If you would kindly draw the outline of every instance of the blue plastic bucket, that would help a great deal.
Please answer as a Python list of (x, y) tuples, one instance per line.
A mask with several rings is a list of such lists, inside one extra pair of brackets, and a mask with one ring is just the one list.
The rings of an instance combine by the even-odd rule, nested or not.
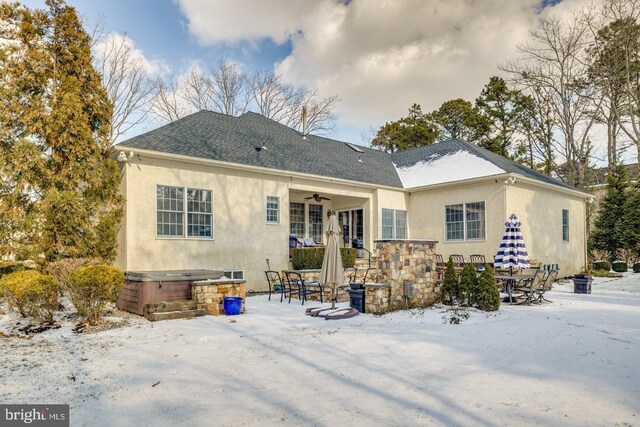
[(224, 311), (226, 315), (230, 316), (231, 315), (238, 315), (241, 313), (243, 298), (241, 297), (224, 297), (223, 300)]

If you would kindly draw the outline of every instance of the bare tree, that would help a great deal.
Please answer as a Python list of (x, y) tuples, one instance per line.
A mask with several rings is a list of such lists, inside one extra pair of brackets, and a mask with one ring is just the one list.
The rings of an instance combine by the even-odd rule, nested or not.
[(220, 57), (217, 67), (211, 68), (208, 78), (209, 84), (212, 89), (212, 102), (216, 105), (217, 110), (225, 114), (236, 116), (246, 112), (250, 101), (250, 96), (248, 90), (248, 82), (246, 74), (241, 71), (235, 64)]
[(541, 18), (537, 26), (530, 33), (532, 42), (518, 47), (522, 57), (501, 68), (510, 74), (513, 80), (521, 87), (537, 91), (552, 109), (554, 128), (563, 138), (555, 145), (556, 151), (566, 160), (563, 169), (565, 181), (581, 189), (585, 184), (585, 178), (592, 147), (590, 136), (595, 119), (589, 111), (596, 96), (596, 89), (589, 83), (586, 51), (590, 38), (582, 19), (573, 18), (565, 21), (552, 17)]
[(324, 135), (329, 135), (335, 131), (336, 118), (333, 111), (339, 99), (337, 96), (332, 96), (321, 98), (316, 89), (308, 90), (283, 83), (281, 76), (275, 74), (271, 71), (257, 71), (251, 81), (251, 90), (252, 98), (260, 114), (293, 128), (302, 131), (302, 110), (306, 108), (306, 132)]
[(134, 48), (133, 41), (126, 36), (112, 33), (101, 41), (93, 46), (96, 53), (94, 61), (96, 68), (101, 74), (104, 86), (113, 105), (113, 111), (109, 138), (112, 144), (125, 133), (146, 120), (148, 114), (151, 108), (154, 91), (154, 84), (148, 73), (145, 62), (141, 56), (137, 54)]
[[(603, 63), (601, 65), (606, 87), (616, 89), (611, 91), (618, 96), (617, 103), (613, 104), (616, 124), (637, 148), (637, 161), (640, 162), (640, 19), (640, 0), (607, 0), (602, 7), (602, 25), (597, 28), (594, 52)], [(615, 146), (612, 154), (617, 156), (617, 151), (624, 150), (624, 146), (618, 149)]]
[(302, 132), (302, 110), (306, 107), (306, 132), (327, 135), (335, 130), (336, 117), (333, 111), (338, 100), (338, 96), (321, 97), (316, 90), (309, 90), (284, 83), (281, 76), (277, 75), (272, 71), (256, 71), (250, 79), (233, 63), (221, 58), (216, 66), (204, 71), (197, 67), (193, 67), (184, 75), (179, 78), (173, 75), (165, 79), (158, 79), (156, 86), (156, 96), (153, 111), (162, 120), (173, 121), (187, 114), (204, 109), (235, 116), (242, 114), (250, 109), (254, 109), (264, 116)]
[(256, 106), (258, 112), (264, 116), (287, 125), (291, 119), (293, 109), (302, 104), (306, 92), (301, 88), (296, 88), (292, 85), (286, 84), (282, 82), (281, 76), (277, 75), (272, 71), (263, 71), (259, 70), (253, 74), (251, 81), (251, 93), (252, 99)]
[(152, 113), (165, 122), (172, 122), (179, 119), (184, 116), (193, 112), (187, 109), (183, 104), (180, 93), (180, 89), (176, 75), (172, 73), (166, 77), (156, 76), (155, 83), (154, 100), (152, 106)]

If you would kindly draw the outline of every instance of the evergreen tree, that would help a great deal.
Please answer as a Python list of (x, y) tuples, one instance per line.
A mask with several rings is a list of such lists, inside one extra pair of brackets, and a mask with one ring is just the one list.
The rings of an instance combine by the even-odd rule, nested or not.
[(491, 267), (487, 265), (484, 271), (483, 271), (478, 279), (478, 284), (475, 295), (473, 297), (476, 307), (484, 311), (495, 311), (499, 309), (500, 303), (500, 296)]
[(616, 253), (616, 250), (625, 246), (624, 243), (626, 231), (624, 226), (625, 220), (625, 206), (628, 184), (624, 168), (619, 166), (609, 168), (606, 194), (600, 205), (597, 218), (595, 222), (595, 227), (590, 237), (590, 246), (595, 249), (609, 251), (612, 255)]
[(477, 277), (476, 271), (472, 264), (465, 264), (464, 268), (461, 275), (458, 290), (457, 300), (460, 305), (472, 305), (472, 294), (473, 290), (477, 287), (478, 278)]
[(488, 130), (480, 139), (480, 146), (505, 157), (510, 157), (511, 152), (515, 145), (517, 136), (526, 122), (527, 110), (524, 97), (516, 90), (510, 89), (505, 80), (499, 77), (493, 76), (484, 88), (476, 101), (476, 107), (488, 125)]
[(431, 113), (432, 120), (440, 127), (441, 134), (440, 140), (457, 139), (462, 139), (471, 142), (477, 141), (480, 137), (488, 132), (489, 126), (486, 120), (470, 102), (462, 99), (453, 99), (445, 102), (436, 110)]
[(413, 104), (409, 110), (409, 115), (406, 117), (394, 122), (388, 122), (378, 130), (376, 137), (372, 140), (371, 145), (384, 151), (389, 152), (394, 152), (418, 147), (433, 144), (439, 136), (438, 128), (428, 115), (424, 114), (419, 104)]
[(442, 299), (444, 304), (450, 305), (454, 305), (456, 297), (458, 290), (458, 281), (455, 270), (454, 264), (451, 258), (447, 263), (441, 287), (442, 291)]
[(636, 184), (631, 188), (629, 189), (627, 198), (624, 205), (624, 218), (621, 225), (624, 232), (622, 238), (624, 245), (624, 247), (632, 251), (636, 256), (640, 256), (640, 182), (636, 180)]
[(79, 256), (104, 256), (108, 261), (115, 257), (116, 231), (123, 213), (121, 197), (118, 193), (119, 175), (116, 162), (109, 159), (110, 142), (108, 138), (112, 106), (101, 83), (101, 78), (92, 65), (90, 37), (84, 30), (74, 9), (61, 0), (46, 0), (47, 10), (31, 10), (17, 3), (0, 5), (0, 21), (4, 22), (2, 37), (6, 40), (0, 54), (0, 171), (2, 175), (0, 186), (0, 221), (4, 226), (0, 230), (0, 252), (20, 254), (35, 258), (44, 253), (45, 260)]

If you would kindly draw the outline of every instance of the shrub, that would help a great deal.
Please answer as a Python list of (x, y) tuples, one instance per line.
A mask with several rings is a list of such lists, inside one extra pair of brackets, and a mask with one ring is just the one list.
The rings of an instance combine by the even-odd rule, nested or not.
[(640, 262), (637, 262), (633, 264), (633, 272), (636, 273), (640, 273)]
[(476, 288), (476, 284), (478, 280), (476, 271), (472, 264), (465, 264), (464, 268), (461, 275), (460, 280), (458, 287), (457, 298), (458, 304), (465, 305), (472, 305), (471, 297), (472, 291)]
[(56, 277), (59, 283), (65, 288), (70, 274), (83, 267), (89, 266), (93, 266), (101, 264), (100, 260), (93, 258), (67, 258), (49, 263), (46, 268), (46, 272)]
[(444, 274), (442, 285), (442, 303), (449, 305), (453, 305), (455, 302), (456, 295), (458, 292), (458, 281), (455, 270), (453, 260), (449, 259), (447, 263), (446, 268)]
[[(309, 247), (307, 248), (297, 248), (292, 250), (292, 265), (294, 270), (315, 269), (321, 269), (324, 256), (325, 247)], [(340, 248), (343, 266), (345, 268), (354, 266), (356, 258), (357, 250), (354, 248)]]
[(9, 303), (10, 306), (16, 308), (25, 317), (30, 317), (39, 322), (53, 322), (53, 316), (59, 307), (58, 298), (60, 290), (60, 285), (54, 276), (42, 274), (34, 270), (24, 270), (4, 275), (0, 280), (0, 296)]
[(85, 317), (89, 323), (93, 323), (97, 322), (106, 303), (116, 301), (124, 283), (124, 275), (123, 271), (115, 267), (104, 265), (83, 267), (69, 275), (67, 285), (71, 300), (80, 315)]
[(613, 271), (618, 272), (625, 272), (628, 270), (628, 266), (626, 261), (622, 261), (618, 260), (612, 263), (612, 267)]
[(611, 269), (611, 264), (607, 261), (595, 261), (593, 264), (594, 269), (597, 270), (601, 270), (610, 271)]
[(17, 262), (0, 262), (0, 277), (4, 276), (4, 275), (19, 271), (29, 270), (31, 268), (29, 267), (23, 263)]
[(493, 274), (493, 271), (488, 265), (478, 279), (477, 293), (473, 296), (476, 307), (484, 311), (494, 311), (499, 309), (500, 303), (500, 295), (497, 287), (495, 278)]

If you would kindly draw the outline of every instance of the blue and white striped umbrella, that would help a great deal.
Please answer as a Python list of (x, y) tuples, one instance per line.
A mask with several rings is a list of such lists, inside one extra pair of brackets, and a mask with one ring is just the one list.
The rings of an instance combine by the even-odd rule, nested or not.
[(530, 267), (529, 258), (520, 229), (521, 224), (516, 215), (512, 214), (505, 224), (507, 228), (501, 242), (500, 247), (495, 260), (495, 268), (508, 269), (525, 269)]

